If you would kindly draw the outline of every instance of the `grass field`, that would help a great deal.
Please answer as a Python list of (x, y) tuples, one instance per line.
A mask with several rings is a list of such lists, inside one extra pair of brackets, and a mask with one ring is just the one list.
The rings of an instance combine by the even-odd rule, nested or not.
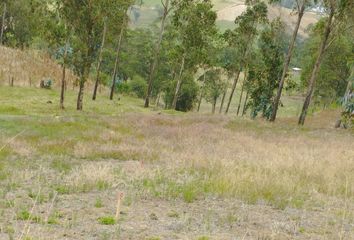
[[(0, 86), (0, 239), (205, 239), (354, 239), (354, 135), (352, 131), (332, 129), (333, 123), (339, 111), (330, 110), (311, 116), (302, 128), (296, 127), (296, 118), (290, 117), (290, 112), (273, 124), (258, 120), (228, 116), (206, 114), (210, 107), (203, 104), (204, 113), (180, 113), (158, 109), (144, 109), (142, 100), (121, 95), (121, 100), (109, 101), (103, 94), (93, 103), (86, 94), (83, 112), (76, 112), (75, 107), (76, 92), (67, 92), (66, 111), (58, 110), (58, 91), (27, 88)], [(123, 196), (121, 205), (117, 203), (117, 196)], [(118, 207), (119, 221), (114, 218)]]

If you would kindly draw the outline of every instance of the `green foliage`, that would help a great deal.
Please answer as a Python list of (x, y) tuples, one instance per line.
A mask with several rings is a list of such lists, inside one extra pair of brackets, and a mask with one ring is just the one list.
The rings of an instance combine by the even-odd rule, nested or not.
[[(341, 35), (332, 42), (323, 58), (316, 80), (316, 88), (314, 92), (315, 103), (322, 103), (325, 105), (329, 105), (344, 95), (347, 84), (347, 80), (350, 75), (350, 67), (347, 63), (353, 58), (352, 54), (354, 47), (353, 41), (351, 40), (351, 36), (343, 32)], [(317, 56), (318, 46), (320, 44), (322, 31), (324, 26), (324, 21), (320, 21), (313, 28), (309, 38), (305, 42), (302, 52), (302, 69), (301, 79), (302, 87), (305, 88), (308, 86), (308, 79), (309, 79)]]
[(178, 32), (181, 44), (180, 45), (180, 50), (182, 54), (186, 54), (190, 65), (194, 65), (203, 62), (206, 57), (207, 59), (208, 53), (207, 48), (213, 37), (217, 32), (215, 23), (217, 16), (216, 12), (212, 10), (213, 6), (210, 0), (200, 1), (201, 0), (194, 1), (183, 0), (179, 1), (174, 1), (173, 4), (176, 8), (172, 17), (172, 22)]
[(247, 84), (246, 85), (250, 93), (250, 100), (247, 106), (251, 107), (251, 115), (253, 118), (257, 116), (259, 112), (262, 112), (262, 117), (269, 118), (272, 111), (272, 100), (274, 95), (275, 89), (277, 89), (279, 80), (282, 72), (283, 60), (283, 49), (284, 43), (283, 39), (284, 33), (284, 27), (280, 20), (276, 18), (269, 26), (265, 26), (264, 30), (261, 33), (258, 44), (259, 46), (259, 52), (257, 58), (260, 58), (258, 62), (253, 61), (249, 67)]
[[(176, 110), (181, 111), (187, 111), (192, 110), (194, 106), (198, 96), (198, 92), (199, 88), (197, 84), (194, 80), (193, 75), (190, 73), (186, 72), (183, 76), (183, 82), (180, 91), (176, 106)], [(166, 90), (164, 99), (167, 106), (171, 106), (173, 98), (175, 89), (175, 86), (176, 82), (171, 82), (169, 86), (164, 90)]]
[(82, 85), (86, 81), (90, 72), (91, 66), (95, 59), (95, 54), (97, 50), (97, 46), (100, 41), (101, 27), (99, 19), (102, 18), (99, 11), (100, 6), (99, 2), (93, 2), (89, 0), (80, 1), (72, 0), (64, 0), (60, 2), (59, 9), (60, 13), (62, 16), (66, 25), (71, 29), (72, 35), (73, 59), (74, 68), (76, 73), (80, 76)]
[(207, 71), (201, 78), (204, 80), (205, 77), (204, 85), (205, 99), (209, 102), (213, 104), (213, 113), (215, 110), (215, 105), (217, 101), (217, 100), (224, 91), (225, 87), (225, 82), (222, 80), (221, 75), (220, 69), (214, 69)]
[[(42, 17), (45, 13), (47, 9), (46, 3), (42, 1), (36, 0), (31, 1), (23, 0), (9, 1), (11, 0), (2, 0), (1, 3), (1, 9), (3, 8), (3, 3), (6, 3), (7, 11), (5, 17), (5, 23), (6, 27), (4, 29), (4, 42), (7, 46), (23, 48), (30, 46), (32, 41), (34, 37), (38, 35), (41, 30), (41, 23)], [(1, 10), (1, 15), (4, 13)]]
[(132, 80), (128, 82), (129, 90), (133, 93), (138, 97), (140, 98), (144, 98), (147, 90), (147, 82), (141, 77), (137, 75), (132, 79)]

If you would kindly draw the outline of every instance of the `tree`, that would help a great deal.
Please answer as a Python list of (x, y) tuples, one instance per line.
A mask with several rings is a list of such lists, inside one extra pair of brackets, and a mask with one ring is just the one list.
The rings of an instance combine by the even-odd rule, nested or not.
[[(343, 33), (335, 39), (324, 55), (318, 74), (316, 82), (316, 87), (313, 94), (314, 103), (321, 103), (325, 107), (334, 102), (344, 95), (347, 85), (347, 80), (350, 74), (350, 66), (348, 63), (352, 57), (352, 51), (354, 47), (351, 36), (347, 34)], [(303, 55), (302, 64), (301, 82), (303, 87), (308, 87), (308, 83), (307, 81), (310, 76), (316, 57), (317, 46), (321, 40), (321, 29), (324, 22), (319, 22), (319, 24), (315, 27), (307, 40), (306, 40), (303, 52), (307, 53)]]
[(283, 60), (284, 26), (279, 19), (276, 19), (262, 30), (258, 43), (259, 49), (259, 57), (252, 57), (255, 59), (260, 59), (257, 61), (253, 60), (250, 65), (248, 75), (249, 76), (247, 81), (250, 97), (249, 105), (251, 108), (251, 117), (254, 118), (262, 111), (262, 117), (269, 119), (272, 111), (272, 102), (274, 95), (274, 91), (277, 87), (280, 75), (281, 75)]
[(217, 33), (215, 24), (216, 18), (216, 13), (212, 10), (213, 6), (210, 0), (201, 1), (199, 0), (182, 0), (174, 3), (176, 7), (173, 17), (173, 26), (178, 30), (180, 44), (179, 49), (180, 55), (179, 59), (180, 65), (178, 73), (176, 77), (176, 85), (172, 102), (172, 108), (176, 110), (177, 103), (182, 82), (182, 75), (185, 70), (189, 70), (199, 64), (203, 62), (208, 54), (206, 50), (209, 43), (213, 36)]
[(127, 16), (125, 16), (122, 23), (118, 40), (118, 43), (116, 53), (116, 57), (115, 62), (114, 69), (112, 77), (112, 82), (110, 94), (110, 100), (113, 100), (114, 90), (115, 92), (116, 78), (117, 76), (119, 63), (120, 55), (121, 48), (123, 36), (127, 23)]
[[(279, 83), (277, 94), (274, 99), (273, 105), (272, 114), (270, 118), (270, 121), (275, 121), (280, 100), (285, 80), (288, 73), (288, 70), (296, 40), (298, 32), (305, 10), (306, 6), (307, 6), (314, 1), (306, 0), (295, 0), (295, 9), (297, 13), (297, 19), (293, 34), (289, 44), (287, 53), (285, 59), (282, 74)], [(272, 0), (269, 2), (279, 2), (279, 0)]]
[(212, 113), (214, 114), (215, 112), (217, 100), (223, 92), (225, 86), (225, 82), (221, 80), (221, 70), (219, 69), (211, 69), (203, 74), (203, 79), (205, 76), (205, 81), (204, 85), (205, 91), (205, 96), (206, 100), (212, 104)]
[(305, 99), (299, 119), (298, 124), (300, 125), (304, 125), (305, 120), (314, 90), (317, 76), (325, 53), (327, 49), (328, 49), (338, 33), (340, 29), (346, 25), (345, 21), (349, 15), (350, 17), (354, 9), (354, 3), (349, 0), (326, 0), (325, 5), (328, 11), (328, 15), (326, 19), (325, 25), (323, 27), (323, 34), (322, 38), (312, 72), (308, 82), (308, 87)]
[[(230, 87), (229, 85), (229, 81), (237, 70), (238, 69), (239, 59), (238, 53), (235, 48), (234, 48), (230, 46), (224, 46), (220, 51), (220, 60), (221, 66), (224, 70), (227, 76), (227, 80), (224, 87), (223, 93), (219, 110), (219, 113), (221, 113), (223, 109), (228, 88)], [(223, 37), (223, 38), (226, 42), (227, 39), (227, 34), (226, 33)]]
[(146, 108), (149, 107), (149, 102), (153, 85), (153, 80), (156, 68), (157, 68), (160, 55), (160, 50), (164, 32), (165, 30), (165, 25), (167, 17), (171, 9), (169, 5), (170, 4), (170, 0), (164, 0), (164, 2), (161, 0), (161, 2), (163, 6), (163, 12), (162, 17), (161, 24), (158, 41), (156, 42), (156, 46), (154, 52), (154, 56), (153, 58), (148, 81), (148, 86), (145, 101), (144, 107)]
[(49, 49), (54, 52), (53, 56), (54, 55), (57, 61), (61, 62), (62, 68), (61, 88), (60, 93), (60, 109), (64, 109), (64, 103), (66, 83), (66, 70), (70, 63), (71, 59), (70, 36), (70, 30), (65, 24), (61, 15), (61, 8), (62, 6), (59, 1), (54, 0), (49, 2), (52, 7), (43, 12), (41, 21), (39, 23), (41, 29), (40, 36), (47, 44)]
[(249, 49), (252, 45), (257, 35), (257, 28), (259, 23), (263, 23), (267, 21), (267, 7), (265, 3), (260, 1), (249, 1), (246, 11), (244, 13), (237, 17), (235, 21), (236, 27), (233, 31), (229, 31), (225, 34), (230, 46), (235, 47), (240, 57), (239, 63), (236, 69), (235, 76), (231, 91), (227, 105), (225, 110), (225, 114), (227, 114), (236, 88), (240, 73), (247, 62), (247, 58)]
[(3, 43), (3, 37), (5, 25), (5, 19), (7, 11), (7, 3), (5, 2), (4, 1), (3, 6), (2, 18), (1, 22), (0, 37), (0, 45), (4, 44)]
[(241, 92), (238, 105), (237, 110), (237, 111), (236, 115), (238, 116), (240, 111), (242, 99), (244, 90), (246, 84), (247, 76), (247, 67), (246, 70), (244, 74), (243, 82), (242, 83)]
[(337, 121), (336, 126), (336, 127), (340, 127), (341, 125), (345, 128), (350, 128), (354, 126), (354, 62), (352, 62), (347, 65), (351, 65), (351, 73), (348, 79), (347, 87), (344, 95), (342, 99), (341, 100), (342, 107), (343, 109), (341, 114), (341, 118)]
[[(101, 0), (99, 5), (100, 9), (99, 8), (101, 23), (103, 26), (103, 30), (101, 36), (102, 36), (101, 41), (96, 70), (96, 78), (93, 93), (92, 99), (94, 100), (96, 99), (97, 91), (99, 85), (101, 81), (101, 76), (100, 78), (102, 68), (103, 56), (103, 51), (106, 46), (107, 40), (111, 42), (116, 40), (117, 34), (119, 39), (121, 39), (121, 35), (124, 31), (127, 19), (126, 13), (127, 9), (131, 6), (132, 2), (131, 0), (117, 0), (113, 1), (109, 0)], [(121, 44), (118, 40), (118, 45)], [(120, 46), (117, 48), (120, 49)], [(117, 72), (117, 69), (114, 70)], [(119, 56), (119, 52), (117, 55)]]
[(83, 110), (83, 98), (85, 83), (89, 76), (91, 68), (97, 48), (96, 47), (99, 40), (100, 32), (101, 32), (99, 24), (100, 15), (99, 12), (99, 2), (92, 0), (84, 0), (80, 1), (72, 0), (61, 0), (62, 7), (60, 8), (64, 19), (68, 27), (72, 28), (73, 34), (73, 38), (74, 64), (76, 72), (79, 76), (79, 90), (77, 100), (77, 110)]
[(41, 31), (41, 23), (42, 17), (48, 9), (47, 5), (47, 1), (34, 0), (30, 1), (26, 0), (18, 0), (14, 1), (6, 0), (2, 0), (0, 8), (2, 8), (1, 15), (2, 13), (1, 23), (0, 36), (2, 44), (5, 44), (12, 47), (18, 47), (22, 49), (30, 45), (33, 39), (37, 36), (39, 31)]
[(94, 88), (92, 99), (92, 100), (96, 100), (97, 91), (100, 79), (100, 75), (102, 62), (103, 58), (103, 51), (105, 44), (106, 40), (107, 28), (107, 17), (105, 17), (104, 22), (104, 29), (103, 29), (101, 45), (98, 59), (97, 68), (96, 78)]

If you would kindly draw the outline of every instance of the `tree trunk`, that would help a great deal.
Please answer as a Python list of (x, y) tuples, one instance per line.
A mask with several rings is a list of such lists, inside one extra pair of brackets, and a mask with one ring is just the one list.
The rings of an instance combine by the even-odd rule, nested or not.
[(7, 6), (5, 2), (4, 5), (4, 6), (2, 18), (2, 22), (0, 36), (0, 45), (3, 45), (3, 38), (5, 23), (5, 19), (7, 8), (6, 10)]
[[(68, 39), (65, 44), (65, 48), (63, 58), (62, 75), (61, 86), (60, 103), (60, 109), (64, 109), (64, 97), (66, 82), (65, 77), (66, 79), (66, 64), (68, 48)], [(82, 103), (81, 106), (82, 108)]]
[(219, 114), (221, 114), (223, 107), (225, 99), (227, 92), (227, 84), (226, 84), (223, 94), (221, 101), (221, 104), (219, 110)]
[(84, 89), (85, 83), (89, 76), (92, 63), (90, 59), (94, 51), (94, 47), (92, 44), (88, 44), (89, 46), (85, 57), (83, 58), (86, 59), (86, 60), (83, 66), (81, 73), (79, 85), (79, 91), (77, 101), (77, 110), (80, 110), (80, 112), (83, 108), (83, 99)]
[(85, 76), (82, 76), (80, 79), (79, 87), (79, 91), (77, 101), (77, 110), (80, 110), (80, 112), (83, 108), (83, 100), (84, 88), (85, 80)]
[(181, 65), (180, 70), (177, 81), (175, 92), (172, 104), (172, 109), (176, 110), (177, 100), (178, 100), (178, 96), (182, 82), (182, 75), (184, 68), (185, 60), (185, 56), (182, 57), (182, 61)]
[(215, 98), (213, 99), (212, 108), (212, 114), (215, 114), (216, 104), (217, 102), (217, 98)]
[(200, 110), (200, 108), (202, 100), (204, 93), (204, 88), (206, 77), (206, 72), (204, 69), (203, 80), (203, 86), (201, 87), (201, 91), (199, 100), (198, 101), (198, 105), (197, 112), (201, 111)]
[(150, 97), (152, 90), (154, 74), (155, 74), (155, 69), (156, 69), (158, 65), (158, 61), (160, 56), (160, 50), (164, 32), (166, 19), (169, 11), (169, 0), (166, 0), (165, 2), (164, 9), (159, 36), (155, 50), (154, 58), (151, 67), (149, 77), (148, 85), (145, 102), (144, 107), (147, 108), (149, 107), (149, 103)]
[(246, 112), (247, 103), (248, 99), (249, 92), (247, 90), (245, 99), (242, 112), (242, 116), (244, 116)]
[(305, 8), (305, 3), (303, 3), (300, 8), (298, 14), (297, 21), (292, 37), (286, 57), (281, 78), (279, 84), (276, 97), (275, 98), (273, 104), (272, 114), (270, 120), (271, 122), (275, 121), (279, 104), (285, 80), (287, 74), (293, 51), (296, 39), (301, 21), (304, 14)]
[(156, 105), (157, 109), (159, 106), (161, 96), (161, 92), (159, 92), (157, 96)]
[(335, 8), (331, 7), (326, 26), (323, 38), (319, 49), (318, 54), (309, 82), (308, 90), (306, 96), (303, 106), (301, 114), (299, 118), (298, 124), (300, 125), (304, 125), (305, 120), (307, 113), (311, 100), (313, 93), (315, 85), (315, 83), (321, 64), (328, 40), (329, 36), (331, 32), (332, 22), (334, 14), (334, 9)]
[(110, 94), (110, 100), (113, 100), (113, 98), (115, 87), (116, 76), (118, 71), (119, 60), (120, 54), (121, 45), (124, 32), (125, 24), (125, 17), (122, 25), (121, 28), (121, 30), (119, 36), (118, 44), (116, 53), (116, 57), (115, 62), (113, 76), (112, 80), (112, 84)]
[(104, 22), (104, 26), (102, 39), (99, 56), (97, 67), (97, 72), (96, 79), (94, 87), (93, 95), (92, 100), (96, 100), (96, 96), (99, 83), (100, 79), (100, 71), (103, 58), (103, 51), (105, 44), (106, 35), (107, 29), (107, 19), (105, 19)]
[(227, 105), (225, 112), (225, 114), (227, 114), (229, 110), (230, 105), (233, 97), (233, 95), (235, 91), (237, 84), (240, 74), (240, 70), (238, 70), (236, 74), (236, 76), (233, 83), (232, 90), (230, 94), (230, 95)]
[(202, 86), (201, 91), (198, 102), (197, 112), (201, 111), (200, 110), (200, 108), (202, 100), (204, 93), (204, 86)]
[(243, 94), (245, 82), (247, 79), (247, 73), (245, 70), (244, 80), (242, 84), (240, 97), (239, 100), (237, 111), (237, 115), (238, 117), (239, 113), (241, 105)]

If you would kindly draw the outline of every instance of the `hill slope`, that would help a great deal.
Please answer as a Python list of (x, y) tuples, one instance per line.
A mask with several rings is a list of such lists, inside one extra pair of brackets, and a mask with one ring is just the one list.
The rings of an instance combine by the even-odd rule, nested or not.
[[(0, 84), (4, 85), (8, 85), (12, 78), (14, 79), (14, 86), (39, 86), (41, 80), (53, 79), (55, 85), (59, 86), (62, 74), (62, 69), (60, 65), (59, 65), (48, 56), (38, 51), (30, 50), (23, 50), (25, 51), (0, 46)], [(72, 85), (76, 78), (76, 77), (71, 71), (67, 71), (66, 77), (68, 85)]]
[[(217, 22), (218, 27), (222, 30), (235, 27), (233, 23), (236, 17), (242, 14), (246, 10), (246, 6), (243, 0), (213, 0), (215, 10), (216, 10), (218, 15)], [(131, 20), (131, 27), (146, 27), (153, 23), (158, 17), (158, 12), (161, 4), (160, 1), (152, 0), (146, 0), (142, 6), (135, 6), (133, 10), (130, 12)], [(292, 32), (293, 27), (296, 22), (296, 14), (293, 14), (291, 10), (280, 6), (270, 5), (268, 9), (268, 15), (269, 19), (273, 19), (279, 16), (286, 25), (289, 32)], [(301, 25), (299, 31), (299, 35), (303, 37), (307, 37), (306, 29), (309, 25), (317, 22), (320, 16), (312, 12), (306, 12), (303, 17)], [(133, 17), (135, 12), (137, 14), (138, 18)]]

